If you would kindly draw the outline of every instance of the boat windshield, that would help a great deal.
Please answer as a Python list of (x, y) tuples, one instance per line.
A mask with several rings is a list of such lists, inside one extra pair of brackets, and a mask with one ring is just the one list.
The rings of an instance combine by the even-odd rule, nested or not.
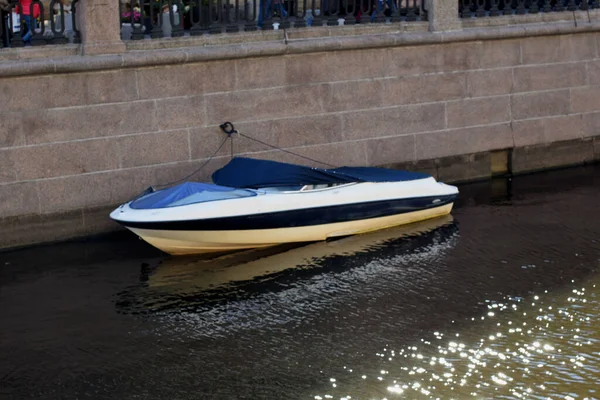
[(271, 193), (294, 192), (304, 192), (308, 191), (325, 189), (334, 187), (350, 185), (355, 183), (331, 183), (327, 184), (312, 184), (289, 186), (272, 187), (260, 188), (257, 192), (264, 193)]
[(131, 202), (130, 207), (134, 209), (154, 209), (181, 206), (212, 201), (223, 200), (256, 196), (256, 192), (251, 190), (243, 189), (239, 189), (204, 183), (187, 182), (182, 184), (148, 194)]

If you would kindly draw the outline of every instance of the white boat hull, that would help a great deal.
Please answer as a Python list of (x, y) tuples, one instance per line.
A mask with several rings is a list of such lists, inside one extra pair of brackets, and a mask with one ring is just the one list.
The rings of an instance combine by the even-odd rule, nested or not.
[(400, 225), (408, 224), (449, 214), (453, 206), (453, 202), (436, 207), (410, 212), (381, 217), (315, 225), (267, 229), (227, 230), (161, 230), (126, 227), (150, 244), (172, 255), (181, 255), (229, 251), (270, 246), (287, 243), (321, 241), (329, 238), (363, 233)]

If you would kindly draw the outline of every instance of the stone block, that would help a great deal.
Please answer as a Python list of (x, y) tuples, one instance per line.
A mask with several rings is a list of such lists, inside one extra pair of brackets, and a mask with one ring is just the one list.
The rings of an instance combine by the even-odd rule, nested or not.
[[(236, 123), (235, 126), (238, 131), (244, 134), (273, 146), (281, 148), (295, 147), (344, 141), (345, 137), (342, 131), (341, 115), (337, 114), (320, 114), (272, 120)], [(225, 136), (217, 126), (192, 130), (191, 142), (192, 152), (192, 159), (207, 157), (214, 152)], [(270, 146), (262, 144), (242, 136), (234, 136), (234, 153), (239, 154), (273, 150)], [(230, 147), (228, 142), (220, 155), (230, 155)]]
[(236, 64), (230, 60), (223, 61), (214, 61), (203, 63), (204, 70), (202, 78), (203, 84), (203, 94), (210, 93), (230, 91), (235, 89), (236, 82), (238, 71), (236, 71)]
[(561, 116), (530, 120), (515, 121), (512, 125), (515, 146), (520, 147), (557, 141), (561, 141), (579, 138), (583, 136), (584, 127), (582, 115), (570, 115), (568, 116)]
[[(221, 144), (227, 137), (218, 126), (211, 126), (207, 127), (189, 128), (190, 142), (190, 160), (204, 159), (209, 157), (215, 153)], [(238, 136), (234, 136), (234, 150), (236, 154), (243, 151), (247, 146), (258, 151), (269, 149), (265, 146), (257, 144), (247, 143), (248, 140)], [(226, 156), (231, 154), (231, 143), (228, 139), (220, 151), (215, 156)], [(241, 125), (235, 124), (236, 129), (241, 130)], [(266, 140), (264, 139), (261, 134), (261, 140)]]
[[(164, 165), (156, 165), (148, 168), (149, 179), (153, 187), (158, 188), (162, 187), (164, 185), (170, 186), (170, 185), (183, 180), (199, 181), (203, 172), (203, 169), (196, 174), (193, 173), (205, 163), (205, 160), (197, 160), (197, 162), (185, 161)], [(187, 179), (183, 178), (190, 177)]]
[(119, 164), (116, 141), (104, 139), (91, 140), (22, 147), (12, 150), (12, 156), (19, 180), (27, 180), (40, 179), (117, 169)]
[(480, 48), (480, 43), (472, 42), (460, 42), (456, 43), (451, 43), (440, 45), (437, 49), (442, 57), (440, 61), (442, 70), (451, 72), (454, 71), (463, 71), (481, 68)]
[[(0, 102), (4, 111), (23, 111), (44, 109), (51, 106), (54, 100), (59, 108), (63, 103), (73, 101), (70, 99), (65, 99), (62, 94), (58, 97), (55, 95), (50, 97), (43, 94), (49, 92), (49, 79), (45, 76), (27, 76), (16, 78), (6, 78), (0, 79)], [(78, 93), (75, 98), (81, 101), (82, 94)], [(59, 77), (58, 81), (63, 81)]]
[(461, 73), (452, 74), (448, 73), (446, 74), (440, 74), (416, 76), (401, 78), (388, 79), (384, 81), (383, 88), (383, 104), (391, 106), (406, 104), (424, 103), (457, 99), (465, 97), (466, 93), (466, 75)]
[(438, 169), (437, 160), (415, 160), (417, 161), (385, 164), (379, 165), (378, 166), (385, 168), (418, 172), (426, 173), (432, 176), (437, 179), (437, 174)]
[(6, 149), (8, 150), (0, 150), (0, 184), (4, 183), (13, 182), (17, 180), (17, 174), (12, 155), (12, 150)]
[(382, 106), (383, 84), (383, 80), (364, 80), (362, 81), (351, 81), (327, 84), (323, 85), (322, 95), (324, 111), (328, 112), (343, 111), (348, 111), (378, 108)]
[(582, 164), (592, 162), (595, 156), (593, 142), (592, 138), (587, 138), (529, 146), (513, 148), (512, 167), (513, 173), (520, 173), (529, 172), (558, 167), (562, 167)]
[(510, 119), (510, 96), (501, 96), (499, 97), (494, 97), (471, 99), (449, 102), (446, 104), (447, 120), (447, 127), (452, 128), (491, 124), (503, 122), (508, 122)]
[(404, 136), (399, 136), (368, 140), (366, 143), (367, 157), (367, 165), (377, 165), (398, 163), (400, 162), (415, 161), (415, 140), (414, 135), (402, 135)]
[(545, 124), (543, 119), (534, 119), (532, 120), (513, 121), (512, 126), (515, 146), (526, 146), (536, 144), (545, 143), (546, 139), (544, 131)]
[(139, 91), (141, 99), (150, 99), (202, 95), (207, 93), (224, 92), (234, 90), (236, 83), (236, 70), (235, 63), (231, 61), (206, 62), (137, 69), (137, 76)]
[(582, 34), (577, 34), (553, 36), (529, 37), (521, 41), (523, 64), (544, 64), (556, 62), (562, 62), (592, 60), (597, 57), (596, 40), (596, 35), (593, 33), (586, 33)]
[(480, 58), (480, 66), (483, 68), (495, 68), (516, 66), (521, 64), (521, 46), (519, 40), (511, 39), (505, 40), (490, 40), (479, 42), (479, 49), (478, 53)]
[(355, 166), (365, 166), (367, 162), (366, 153), (366, 141), (354, 141), (352, 142), (344, 142), (294, 148), (289, 150), (302, 156), (310, 158), (320, 162), (315, 162), (276, 150), (267, 152), (253, 153), (252, 158), (264, 159), (324, 168), (348, 165)]
[[(276, 120), (259, 123), (264, 128), (260, 130), (255, 129), (255, 132), (264, 132), (273, 138), (273, 142), (268, 142), (282, 148), (304, 146), (319, 144), (331, 143), (343, 141), (346, 137), (342, 129), (342, 120), (340, 114), (332, 114), (326, 115), (322, 114), (320, 115), (302, 116), (293, 118)], [(243, 130), (252, 136), (249, 130)]]
[[(0, 218), (0, 229), (3, 233), (0, 237), (0, 248), (9, 248), (69, 239), (75, 236), (80, 236), (86, 233), (83, 228), (83, 221), (82, 210), (78, 209), (49, 215), (43, 214), (23, 215), (5, 218)], [(97, 231), (92, 231), (89, 233), (97, 233)]]
[[(235, 123), (236, 129), (244, 134), (268, 144), (262, 144), (251, 139), (238, 135), (234, 135), (234, 154), (238, 155), (273, 150), (273, 146), (281, 148), (298, 147), (309, 145), (344, 141), (341, 126), (341, 120), (339, 115), (322, 115), (288, 118), (275, 120)], [(225, 137), (224, 133), (215, 125), (210, 127), (190, 129), (190, 140), (192, 159), (202, 159), (208, 157), (214, 153)], [(217, 155), (228, 156), (232, 153), (229, 140)]]
[[(296, 55), (291, 55), (285, 58), (286, 63), (285, 68), (286, 83), (289, 85), (303, 85), (311, 83), (330, 82), (336, 75), (339, 76), (340, 70), (333, 70), (329, 65), (329, 57), (326, 52), (319, 53)], [(345, 57), (360, 57), (359, 53), (350, 52), (353, 53)], [(335, 59), (340, 56), (337, 51), (332, 57)], [(338, 80), (344, 80), (341, 76)]]
[(570, 99), (569, 90), (564, 90), (519, 94), (512, 95), (511, 100), (511, 104), (512, 118), (515, 120), (547, 116), (567, 115), (570, 110)]
[(583, 63), (572, 63), (567, 66), (561, 64), (537, 66), (527, 66), (514, 68), (514, 92), (524, 92), (565, 88), (581, 86), (586, 85), (586, 65)]
[(487, 179), (491, 177), (491, 164), (489, 152), (480, 153), (457, 156), (445, 157), (438, 160), (438, 180), (447, 183), (456, 183), (483, 179)]
[[(83, 104), (88, 104), (111, 103), (133, 101), (139, 99), (135, 71), (131, 70), (119, 70), (115, 71), (105, 71), (98, 73), (79, 74), (75, 80), (73, 74), (66, 75), (67, 85), (73, 85), (77, 82), (80, 87), (72, 86), (63, 92), (63, 96), (67, 93), (71, 96), (75, 96), (75, 93), (81, 91), (87, 94)], [(55, 78), (50, 76), (50, 87)], [(70, 105), (76, 106), (82, 104), (71, 103)], [(61, 95), (59, 91), (56, 91), (57, 96)]]
[(429, 133), (419, 134), (415, 135), (416, 143), (416, 159), (430, 159), (475, 153), (508, 148), (513, 147), (513, 139), (510, 124), (506, 124), (494, 125), (471, 128), (466, 128)]
[(590, 86), (586, 87), (575, 88), (571, 89), (571, 110), (576, 113), (583, 112), (591, 112), (600, 111), (600, 86)]
[(56, 178), (36, 181), (39, 193), (40, 208), (42, 213), (50, 213), (73, 210), (84, 207), (90, 207), (111, 204), (111, 187), (116, 176), (115, 172), (100, 173)]
[(581, 115), (583, 125), (581, 135), (583, 137), (594, 137), (600, 135), (600, 112), (596, 113), (589, 113)]
[(395, 136), (403, 134), (433, 131), (444, 129), (446, 117), (443, 103), (430, 103), (432, 104), (413, 105), (396, 107), (384, 109), (346, 113), (342, 115), (344, 137), (348, 140), (375, 138), (385, 136)]
[(593, 138), (594, 157), (596, 161), (600, 161), (600, 136), (597, 136)]
[(588, 84), (591, 85), (600, 85), (600, 61), (588, 61), (587, 64), (587, 68)]
[(264, 119), (273, 119), (285, 117), (309, 115), (323, 112), (323, 90), (319, 84), (313, 86), (304, 86), (259, 90), (244, 91), (232, 93), (225, 93), (206, 95), (205, 100), (207, 104), (207, 124), (219, 124), (225, 121), (241, 122), (246, 121), (254, 121)]
[[(378, 78), (388, 76), (397, 76), (397, 65), (398, 59), (394, 60), (391, 52), (383, 48), (378, 48), (374, 49), (362, 49), (358, 51), (347, 51), (329, 52), (327, 53), (325, 69), (329, 75), (329, 81), (345, 81)], [(299, 62), (304, 63), (304, 56), (300, 56)], [(417, 57), (417, 52), (411, 53), (410, 57)]]
[(24, 136), (22, 131), (21, 114), (17, 112), (12, 113), (10, 112), (3, 112), (2, 117), (0, 120), (0, 148), (18, 146), (24, 145), (25, 143)]
[[(150, 99), (201, 95), (204, 93), (204, 89), (206, 70), (206, 64), (194, 63), (195, 64), (173, 65), (161, 67), (143, 68), (137, 70), (137, 77), (139, 92), (140, 99)], [(229, 78), (235, 82), (235, 74)]]
[(496, 69), (473, 71), (466, 72), (467, 82), (467, 95), (470, 97), (478, 97), (508, 94), (512, 92), (513, 78), (513, 68), (505, 68), (501, 69)]
[(463, 42), (442, 45), (440, 50), (442, 55), (442, 65), (445, 71), (461, 71), (477, 69), (508, 67), (516, 66), (520, 64), (520, 46), (518, 40), (501, 40), (497, 41)]
[(21, 77), (17, 78), (0, 78), (0, 104), (2, 104), (3, 113), (10, 111), (21, 111), (42, 109), (47, 107), (50, 100), (43, 94), (47, 87), (47, 79), (44, 77)]
[(102, 137), (155, 131), (157, 126), (154, 103), (150, 101), (68, 108), (66, 109), (54, 109), (28, 112), (23, 114), (23, 131), (28, 144), (37, 144), (80, 139)]
[(118, 152), (120, 160), (120, 168), (126, 168), (167, 163), (179, 161), (189, 160), (190, 155), (189, 151), (188, 130), (178, 130), (129, 136), (123, 137), (118, 139)]
[(183, 179), (199, 182), (211, 182), (211, 174), (217, 169), (222, 167), (232, 159), (228, 156), (223, 156), (214, 158), (207, 163), (208, 159), (204, 159), (175, 163), (167, 165), (162, 165), (150, 167), (148, 171), (153, 186), (160, 185), (167, 185), (175, 182), (179, 182)]
[(581, 138), (583, 136), (584, 128), (583, 115), (570, 115), (568, 116), (559, 116), (551, 118), (547, 118), (543, 120), (544, 124), (543, 130), (546, 142), (557, 142)]
[[(256, 89), (283, 86), (286, 84), (286, 60), (281, 57), (268, 57), (264, 58), (254, 58), (238, 60), (235, 61), (236, 74), (235, 81), (237, 90)], [(231, 78), (225, 74), (220, 74), (220, 77), (215, 77), (217, 81)]]
[(138, 100), (138, 94), (135, 70), (117, 70), (115, 71), (107, 71), (87, 73), (58, 74), (43, 77), (38, 80), (34, 78), (39, 84), (35, 94), (45, 100), (44, 108), (50, 108), (67, 107), (131, 101)]
[[(49, 76), (28, 76), (16, 78), (6, 78), (0, 79), (0, 103), (5, 111), (24, 111), (58, 107), (67, 107), (75, 105), (85, 105), (88, 98), (92, 99), (100, 93), (91, 94), (92, 90), (88, 91), (88, 83), (99, 80), (93, 77), (103, 75), (96, 73), (90, 74), (57, 74)], [(112, 87), (112, 83), (103, 88), (104, 96), (108, 95), (113, 91), (105, 89)], [(114, 91), (119, 92), (119, 88)]]
[(35, 182), (21, 182), (19, 183), (15, 183), (0, 185), (0, 218), (40, 213), (40, 201), (38, 197), (38, 191)]
[(153, 179), (152, 171), (153, 167), (142, 167), (123, 170), (112, 171), (97, 178), (108, 192), (108, 199), (104, 192), (94, 197), (86, 198), (81, 206), (86, 208), (110, 205), (117, 205), (131, 200), (140, 194), (149, 187), (159, 183)]
[(158, 128), (162, 130), (170, 130), (184, 128), (190, 128), (204, 125), (206, 120), (204, 98), (203, 96), (191, 96), (189, 97), (184, 97), (156, 100), (156, 111)]
[[(389, 63), (383, 65), (384, 67), (383, 76), (392, 77), (400, 77), (410, 75), (416, 75), (442, 71), (444, 70), (443, 59), (441, 51), (443, 47), (442, 45), (432, 45), (428, 46), (392, 47), (388, 49), (377, 49), (378, 52), (386, 52), (389, 56)], [(366, 62), (360, 57), (361, 63), (369, 65), (371, 62)]]
[[(95, 235), (103, 233), (119, 231), (124, 229), (121, 225), (111, 219), (110, 214), (116, 207), (116, 205), (112, 205), (108, 206), (96, 207), (82, 209), (83, 223), (79, 230), (81, 230), (83, 235)], [(80, 232), (74, 232), (70, 234), (73, 236)]]

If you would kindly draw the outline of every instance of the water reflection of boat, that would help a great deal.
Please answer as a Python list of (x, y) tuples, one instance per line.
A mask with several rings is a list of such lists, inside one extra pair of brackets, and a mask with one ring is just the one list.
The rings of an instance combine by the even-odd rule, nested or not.
[(421, 263), (429, 257), (436, 257), (453, 246), (458, 236), (458, 228), (450, 215), (444, 217), (356, 236), (351, 236), (328, 242), (319, 242), (293, 248), (274, 248), (248, 251), (211, 258), (174, 258), (165, 260), (150, 272), (141, 291), (135, 295), (131, 292), (122, 294), (120, 304), (136, 308), (133, 312), (157, 312), (162, 311), (189, 312), (214, 311), (214, 307), (232, 302), (241, 302), (275, 294), (294, 297), (302, 293), (302, 297), (317, 295), (321, 291), (328, 296), (352, 287), (354, 282), (362, 283), (382, 274), (392, 274), (396, 276), (416, 272), (410, 268), (411, 263)]

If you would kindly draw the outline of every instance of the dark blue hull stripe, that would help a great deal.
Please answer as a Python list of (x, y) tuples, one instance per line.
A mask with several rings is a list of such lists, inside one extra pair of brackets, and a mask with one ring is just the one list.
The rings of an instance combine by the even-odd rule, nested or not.
[(180, 221), (148, 222), (138, 222), (116, 221), (127, 227), (155, 230), (186, 231), (212, 231), (273, 229), (320, 225), (376, 218), (417, 211), (442, 206), (453, 202), (457, 195), (446, 195), (370, 202), (366, 203), (358, 203), (266, 213), (229, 217)]

